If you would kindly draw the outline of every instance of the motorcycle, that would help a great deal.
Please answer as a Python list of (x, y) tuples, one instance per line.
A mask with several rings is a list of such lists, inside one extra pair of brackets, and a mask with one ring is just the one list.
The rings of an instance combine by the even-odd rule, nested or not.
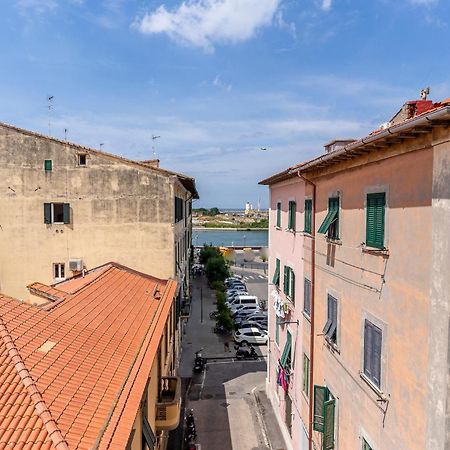
[(198, 350), (200, 351), (195, 352), (195, 357), (193, 371), (195, 373), (201, 373), (204, 369), (206, 367), (207, 359), (202, 357), (201, 352), (203, 349)]
[(250, 348), (245, 348), (237, 347), (236, 352), (236, 358), (239, 359), (252, 359), (256, 360), (258, 359), (258, 355), (255, 350), (253, 346), (248, 347)]
[(186, 417), (186, 428), (185, 435), (186, 449), (188, 450), (192, 450), (196, 449), (195, 440), (197, 436), (193, 411), (194, 410), (190, 409)]
[(217, 325), (213, 328), (213, 332), (216, 334), (225, 335), (231, 335), (231, 333), (228, 329), (221, 325)]

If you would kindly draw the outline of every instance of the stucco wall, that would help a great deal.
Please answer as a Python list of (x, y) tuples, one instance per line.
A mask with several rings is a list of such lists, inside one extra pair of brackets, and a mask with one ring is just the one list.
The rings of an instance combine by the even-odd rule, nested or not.
[[(0, 126), (0, 291), (21, 298), (27, 297), (26, 284), (35, 281), (53, 283), (53, 263), (66, 263), (66, 277), (71, 275), (68, 269), (69, 258), (81, 258), (88, 269), (112, 260), (161, 278), (169, 278), (175, 276), (174, 192), (186, 200), (190, 195), (186, 189), (182, 188), (176, 177), (122, 162), (118, 159), (87, 152), (87, 167), (79, 167), (77, 163), (79, 148), (50, 140), (28, 135)], [(67, 225), (44, 224), (44, 205), (48, 202), (70, 202), (71, 223)], [(52, 159), (54, 169), (49, 173), (44, 171), (44, 159)]]
[(428, 369), (429, 379), (428, 383), (429, 393), (427, 408), (427, 450), (450, 450), (450, 305), (450, 241), (449, 236), (450, 214), (450, 145), (448, 141), (448, 133), (443, 130), (435, 130), (435, 137), (433, 172), (433, 203), (432, 214), (433, 222), (432, 245), (432, 264), (429, 269), (432, 282), (430, 297), (430, 323), (429, 360)]
[[(268, 393), (271, 398), (285, 435), (292, 448), (299, 449), (304, 438), (303, 427), (307, 427), (308, 419), (307, 403), (302, 391), (303, 380), (302, 376), (303, 352), (309, 353), (309, 348), (304, 348), (303, 335), (303, 269), (304, 183), (299, 178), (282, 182), (272, 186), (270, 190), (269, 237), (270, 254), (269, 261), (269, 291), (268, 295), (269, 303), (269, 341), (268, 387)], [(276, 318), (272, 304), (272, 298), (271, 294), (275, 287), (272, 283), (276, 258), (280, 259), (280, 295), (286, 300), (283, 290), (283, 280), (284, 266), (286, 265), (292, 268), (295, 274), (295, 303), (288, 301), (291, 313), (282, 321), (299, 321), (299, 326), (295, 323), (280, 325), (280, 334), (279, 346), (275, 341), (275, 328)], [(282, 388), (278, 386), (276, 377), (277, 363), (284, 349), (288, 329), (292, 337), (293, 373), (289, 387), (289, 395), (292, 401), (292, 433), (290, 438), (285, 424), (285, 393)], [(288, 219), (288, 201), (296, 201), (296, 232), (287, 231)], [(281, 216), (281, 228), (276, 227), (277, 202), (281, 202), (282, 209)]]
[[(316, 235), (316, 299), (315, 384), (326, 385), (337, 399), (337, 449), (361, 449), (363, 435), (375, 450), (425, 449), (426, 424), (428, 345), (430, 327), (429, 300), (431, 253), (431, 225), (432, 151), (421, 150), (317, 178), (316, 229), (320, 226), (327, 213), (328, 197), (336, 194), (340, 195), (340, 243), (328, 243), (323, 235)], [(386, 211), (385, 242), (389, 255), (364, 253), (362, 244), (365, 240), (365, 203), (367, 192), (386, 191)], [(367, 318), (383, 330), (381, 387), (382, 395), (378, 395), (360, 375), (363, 369), (364, 320)], [(327, 319), (327, 297), (328, 293), (338, 299), (338, 328), (337, 349), (331, 348), (320, 334)], [(316, 432), (314, 438), (319, 449), (321, 435)]]

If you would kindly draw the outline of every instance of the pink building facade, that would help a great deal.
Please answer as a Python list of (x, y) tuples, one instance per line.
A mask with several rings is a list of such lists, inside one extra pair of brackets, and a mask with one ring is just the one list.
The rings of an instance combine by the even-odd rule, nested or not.
[[(269, 322), (270, 348), (267, 381), (267, 391), (291, 449), (354, 450), (449, 450), (450, 444), (450, 245), (450, 100), (435, 104), (428, 101), (407, 102), (386, 128), (357, 141), (332, 142), (319, 157), (286, 170), (260, 182), (270, 186), (271, 211), (270, 224), (269, 296), (273, 303)], [(285, 266), (292, 267), (295, 283), (294, 300), (290, 294), (290, 279), (285, 274)], [(289, 218), (295, 200), (295, 232), (289, 228)], [(281, 215), (276, 212), (281, 202)]]

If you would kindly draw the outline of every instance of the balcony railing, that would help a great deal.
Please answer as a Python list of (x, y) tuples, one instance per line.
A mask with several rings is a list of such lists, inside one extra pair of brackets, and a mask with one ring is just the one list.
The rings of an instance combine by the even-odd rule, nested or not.
[(181, 398), (181, 379), (178, 377), (162, 377), (161, 382), (158, 402), (156, 404), (156, 430), (172, 430), (177, 428), (180, 420)]

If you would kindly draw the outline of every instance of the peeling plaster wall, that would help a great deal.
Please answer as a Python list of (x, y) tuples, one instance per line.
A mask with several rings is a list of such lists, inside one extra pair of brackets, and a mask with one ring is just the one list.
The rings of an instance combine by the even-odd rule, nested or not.
[[(68, 267), (69, 259), (81, 258), (88, 269), (112, 260), (157, 277), (166, 278), (175, 276), (174, 197), (173, 185), (177, 184), (178, 195), (185, 199), (191, 195), (180, 185), (176, 177), (127, 163), (117, 158), (87, 152), (87, 167), (78, 166), (77, 154), (84, 151), (78, 147), (27, 134), (0, 126), (0, 292), (24, 299), (28, 296), (26, 285), (34, 281), (40, 281), (48, 284), (53, 282), (53, 263), (66, 263), (66, 277), (71, 275)], [(70, 203), (71, 224), (44, 224), (44, 203)], [(44, 159), (52, 159), (52, 172), (44, 172)]]

